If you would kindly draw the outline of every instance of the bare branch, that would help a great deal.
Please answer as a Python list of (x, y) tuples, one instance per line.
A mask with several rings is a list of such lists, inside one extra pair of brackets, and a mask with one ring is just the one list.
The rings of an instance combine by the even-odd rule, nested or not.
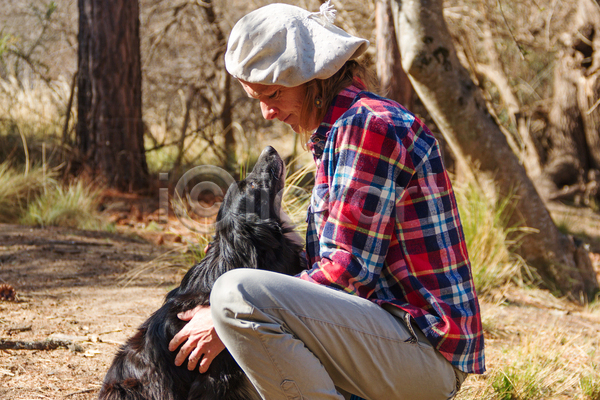
[(521, 45), (517, 40), (513, 33), (512, 29), (507, 20), (503, 9), (501, 0), (497, 0), (502, 17), (511, 36), (515, 44), (517, 45), (521, 59), (524, 60), (524, 55), (525, 53)]

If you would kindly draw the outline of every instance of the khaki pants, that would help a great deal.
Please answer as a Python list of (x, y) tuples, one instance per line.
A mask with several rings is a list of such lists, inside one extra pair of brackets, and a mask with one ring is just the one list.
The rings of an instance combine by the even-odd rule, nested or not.
[(368, 300), (285, 275), (259, 270), (237, 269), (225, 274), (217, 280), (211, 295), (211, 310), (218, 335), (264, 399), (345, 399), (341, 393), (347, 392), (372, 400), (404, 399), (417, 400), (449, 399), (453, 397), (466, 375), (457, 370), (430, 345), (420, 330), (407, 327), (401, 310), (394, 311), (395, 316)]

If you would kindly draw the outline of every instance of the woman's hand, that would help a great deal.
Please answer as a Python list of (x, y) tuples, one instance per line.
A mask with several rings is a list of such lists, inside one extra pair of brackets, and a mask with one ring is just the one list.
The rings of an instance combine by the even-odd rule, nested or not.
[(178, 367), (183, 364), (186, 358), (188, 358), (188, 370), (194, 370), (200, 360), (200, 365), (199, 372), (203, 373), (207, 371), (211, 363), (214, 359), (225, 347), (219, 338), (214, 328), (209, 306), (197, 306), (196, 308), (178, 314), (178, 318), (185, 321), (189, 321), (180, 332), (175, 335), (169, 344), (169, 350), (174, 351), (184, 342), (175, 359), (175, 363)]

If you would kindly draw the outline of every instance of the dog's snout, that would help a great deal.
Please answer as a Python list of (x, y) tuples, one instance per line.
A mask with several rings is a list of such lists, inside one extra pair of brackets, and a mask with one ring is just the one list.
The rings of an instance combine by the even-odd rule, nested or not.
[(261, 156), (263, 155), (267, 155), (276, 154), (277, 152), (272, 146), (268, 146), (266, 147), (265, 147), (261, 154)]

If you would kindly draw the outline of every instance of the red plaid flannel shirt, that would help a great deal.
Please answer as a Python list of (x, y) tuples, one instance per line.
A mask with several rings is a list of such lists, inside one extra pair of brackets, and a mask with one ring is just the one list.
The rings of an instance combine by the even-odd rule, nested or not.
[(335, 98), (324, 120), (312, 136), (308, 144), (317, 165), (315, 184), (308, 213), (307, 255), (311, 269), (300, 274), (300, 278), (366, 298), (380, 305), (392, 304), (408, 312), (431, 343), (457, 368), (467, 373), (481, 373), (485, 371), (483, 334), (479, 308), (463, 233), (454, 195), (448, 175), (443, 165), (437, 141), (423, 123), (399, 104), (364, 91), (358, 79)]

